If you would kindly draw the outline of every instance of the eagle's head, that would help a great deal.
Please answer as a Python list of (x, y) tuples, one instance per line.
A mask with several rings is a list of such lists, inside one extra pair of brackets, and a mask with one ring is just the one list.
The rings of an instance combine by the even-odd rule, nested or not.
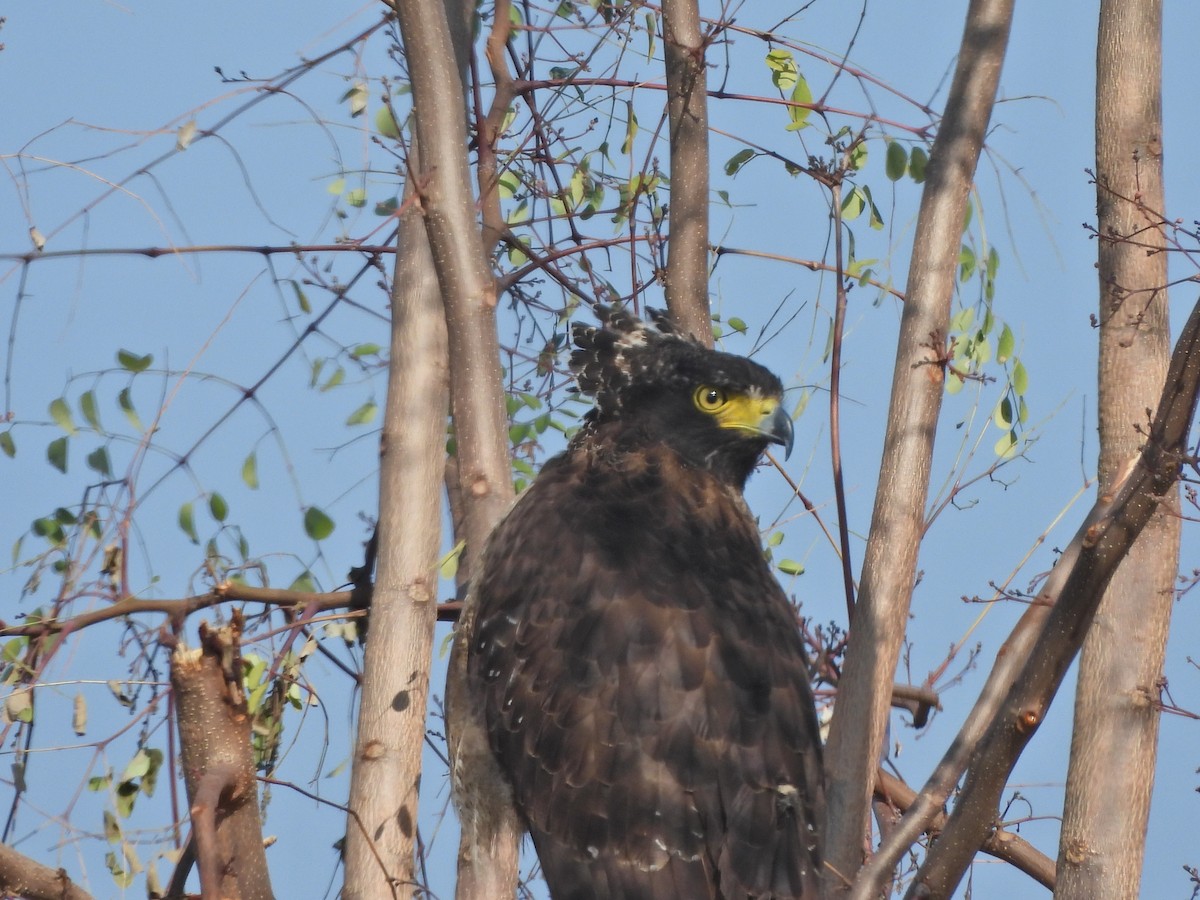
[(792, 422), (782, 404), (782, 383), (773, 373), (747, 358), (712, 350), (676, 331), (663, 313), (653, 312), (650, 324), (619, 308), (597, 307), (599, 327), (574, 324), (572, 334), (575, 347), (569, 362), (581, 392), (595, 397), (595, 406), (585, 419), (584, 436), (614, 425), (620, 427), (623, 445), (631, 448), (664, 443), (690, 463), (707, 468), (741, 487), (769, 443), (779, 444), (790, 454), (793, 440)]

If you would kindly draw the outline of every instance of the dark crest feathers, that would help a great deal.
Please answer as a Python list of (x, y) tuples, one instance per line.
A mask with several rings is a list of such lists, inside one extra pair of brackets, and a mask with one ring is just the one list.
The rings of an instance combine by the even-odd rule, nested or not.
[(659, 310), (650, 310), (651, 322), (647, 323), (626, 310), (599, 304), (594, 311), (600, 323), (599, 327), (577, 323), (572, 325), (572, 337), (575, 348), (571, 354), (569, 364), (581, 393), (594, 397), (601, 416), (616, 412), (621, 392), (635, 381), (639, 381), (662, 363), (664, 349), (668, 347), (705, 349), (698, 342), (677, 332), (666, 313)]

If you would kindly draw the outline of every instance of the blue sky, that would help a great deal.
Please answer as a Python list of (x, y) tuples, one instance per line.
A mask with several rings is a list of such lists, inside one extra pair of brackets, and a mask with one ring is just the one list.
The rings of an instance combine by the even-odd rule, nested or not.
[[(45, 462), (45, 445), (63, 434), (46, 409), (60, 395), (72, 402), (94, 389), (105, 427), (124, 436), (107, 444), (116, 473), (137, 460), (136, 440), (115, 399), (125, 386), (144, 423), (162, 411), (152, 451), (141, 464), (131, 584), (148, 595), (175, 598), (203, 589), (202, 553), (176, 525), (180, 504), (194, 502), (201, 541), (221, 531), (204, 509), (207, 493), (218, 490), (276, 586), (310, 568), (320, 588), (335, 588), (358, 561), (375, 500), (375, 431), (343, 424), (351, 411), (383, 398), (381, 371), (370, 354), (355, 359), (338, 348), (386, 341), (386, 307), (372, 274), (352, 294), (359, 307), (339, 307), (257, 395), (261, 406), (236, 401), (285, 353), (308, 322), (287, 279), (352, 277), (350, 259), (306, 274), (287, 256), (217, 254), (156, 259), (122, 256), (41, 260), (27, 271), (0, 259), (0, 318), (12, 331), (1, 352), (14, 374), (4, 400), (14, 416), (15, 459), (0, 458), (0, 546), (25, 536), (18, 560), (35, 551), (30, 521), (81, 501), (95, 478), (84, 457), (104, 442), (85, 430), (72, 437), (68, 473), (59, 475)], [(109, 186), (174, 147), (178, 127), (193, 118), (203, 130), (252, 95), (252, 84), (220, 82), (213, 69), (262, 79), (323, 52), (376, 21), (377, 8), (280, 3), (191, 5), (89, 2), (9, 11), (0, 54), (0, 253), (26, 252), (31, 224), (47, 237), (46, 249), (325, 242), (374, 230), (373, 203), (398, 192), (362, 118), (351, 120), (339, 100), (359, 73), (391, 73), (383, 34), (375, 35), (360, 60), (345, 54), (237, 122), (218, 140), (198, 142), (92, 207)], [(982, 645), (977, 665), (943, 698), (944, 712), (921, 734), (894, 719), (895, 763), (918, 785), (953, 734), (1019, 607), (999, 604), (971, 631), (982, 606), (960, 602), (1009, 577), (1042, 532), (1061, 519), (1012, 582), (1022, 588), (1051, 565), (1090, 503), (1091, 493), (1067, 508), (1094, 470), (1095, 248), (1082, 224), (1093, 219), (1092, 108), (1095, 5), (1020, 4), (977, 195), (988, 244), (1001, 254), (995, 311), (1013, 329), (1031, 380), (1028, 398), (1037, 439), (1026, 455), (938, 518), (923, 549), (907, 667), (919, 682), (965, 634)], [(40, 812), (23, 811), (15, 833), (22, 851), (75, 873), (99, 897), (122, 896), (103, 867), (104, 847), (57, 820), (81, 781), (107, 767), (121, 772), (135, 749), (139, 723), (100, 750), (88, 743), (131, 723), (104, 683), (126, 670), (116, 626), (78, 641), (45, 675), (49, 681), (94, 680), (45, 690), (34, 747), (87, 746), (31, 758), (28, 779)], [(756, 324), (781, 302), (801, 313), (759, 356), (797, 390), (814, 389), (788, 469), (833, 525), (822, 356), (832, 292), (829, 279), (779, 263), (724, 257), (711, 283), (716, 308)], [(852, 294), (843, 385), (847, 482), (858, 571), (877, 469), (899, 306), (864, 289)], [(713, 204), (713, 240), (792, 257), (820, 258), (829, 231), (818, 191), (761, 158), (730, 179), (721, 167), (743, 145), (713, 135), (714, 190), (728, 191), (732, 206)], [(910, 97), (941, 109), (965, 3), (872, 3), (850, 58)], [(1165, 716), (1143, 895), (1188, 896), (1183, 864), (1200, 864), (1188, 835), (1196, 814), (1196, 723)], [(1169, 215), (1189, 221), (1198, 216), (1194, 110), (1200, 8), (1167, 3), (1165, 137)], [(341, 816), (276, 786), (265, 827), (280, 838), (269, 854), (278, 897), (319, 896), (339, 882), (331, 846), (343, 827)], [(298, 732), (289, 721), (287, 778), (338, 803), (345, 798), (352, 700), (327, 662), (311, 660), (315, 697)], [(753, 480), (748, 498), (765, 525), (779, 521), (787, 536), (780, 553), (804, 562), (806, 574), (782, 581), (818, 622), (842, 617), (839, 567), (816, 526), (799, 512), (779, 477), (765, 470)], [(1022, 834), (1053, 855), (1069, 737), (1070, 684), (1014, 774)], [(866, 173), (887, 224), (876, 234), (860, 223), (861, 255), (890, 260), (894, 281), (902, 286), (915, 212), (914, 186), (881, 191), (883, 146), (876, 142)], [(432, 844), (429, 881), (440, 897), (452, 894), (454, 835), (441, 770), (431, 757), (424, 784), (423, 837)], [(946, 399), (933, 490), (952, 468), (964, 435), (976, 435), (998, 397), (987, 388)], [(722, 101), (712, 104), (713, 126), (799, 155), (778, 108)], [(1200, 625), (1193, 596), (1178, 602), (1166, 674), (1181, 706), (1199, 707), (1200, 673), (1188, 663)], [(819, 3), (795, 18), (785, 32), (837, 57), (857, 23), (857, 11)], [(731, 84), (769, 92), (764, 45), (743, 35), (730, 43)], [(0, 619), (48, 602), (52, 578), (33, 599), (17, 599), (30, 568), (0, 569)], [(973, 872), (976, 896), (1007, 896), (1029, 883), (997, 863), (981, 862)], [(376, 171), (361, 182), (370, 202), (359, 212), (328, 191), (341, 174), (371, 163)], [(84, 792), (71, 811), (71, 827), (98, 833), (104, 797)], [(738, 23), (764, 28), (795, 11), (781, 2), (744, 6)], [(319, 548), (303, 534), (303, 509), (325, 509), (338, 528)], [(117, 349), (155, 356), (150, 371), (135, 378), (114, 368)], [(880, 115), (923, 125), (913, 108), (872, 89)], [(69, 731), (70, 705), (77, 691), (89, 699), (89, 733), (78, 739)], [(128, 822), (134, 830), (161, 824), (164, 791)], [(229, 408), (231, 418), (179, 468), (176, 460)], [(1187, 284), (1173, 293), (1173, 325), (1181, 324), (1195, 299)], [(1182, 569), (1200, 564), (1195, 530), (1185, 529)], [(317, 366), (320, 385), (341, 365), (346, 380), (333, 391), (308, 387)], [(251, 491), (240, 474), (253, 453), (262, 485)], [(986, 467), (996, 431), (989, 430), (970, 472)], [(829, 70), (802, 62), (817, 94)], [(867, 99), (843, 84), (845, 104), (862, 109)], [(314, 311), (331, 300), (319, 287), (308, 287)], [(748, 353), (752, 342), (734, 335), (725, 349)], [(227, 527), (217, 538), (228, 552), (235, 538)]]

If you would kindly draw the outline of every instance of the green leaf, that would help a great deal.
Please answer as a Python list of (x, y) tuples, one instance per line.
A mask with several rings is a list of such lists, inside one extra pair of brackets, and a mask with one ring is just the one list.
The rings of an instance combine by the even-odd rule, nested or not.
[(784, 574), (794, 576), (802, 575), (805, 571), (805, 567), (799, 562), (789, 559), (782, 559), (777, 564), (778, 570)]
[(376, 203), (374, 210), (375, 214), (379, 216), (391, 216), (395, 214), (399, 208), (400, 202), (398, 197), (394, 197), (384, 201)]
[(53, 545), (58, 545), (65, 541), (65, 534), (61, 524), (53, 517), (43, 517), (35, 520), (31, 525), (31, 532), (37, 536), (45, 538)]
[(121, 828), (119, 823), (115, 816), (108, 810), (104, 810), (103, 815), (103, 828), (106, 839), (109, 843), (118, 843), (121, 839)]
[(348, 205), (357, 208), (361, 208), (365, 206), (366, 202), (366, 190), (361, 188), (357, 188), (346, 192), (345, 199)]
[(142, 777), (142, 783), (139, 787), (146, 797), (154, 797), (154, 789), (158, 784), (158, 773), (162, 768), (163, 755), (161, 750), (151, 749), (142, 751), (150, 761), (145, 773)]
[(210, 513), (217, 522), (223, 523), (228, 515), (228, 505), (222, 495), (215, 491), (209, 494), (209, 507)]
[(115, 884), (120, 888), (124, 889), (129, 887), (132, 883), (134, 879), (134, 875), (123, 868), (119, 857), (115, 852), (109, 851), (105, 857), (105, 863), (112, 877)]
[(33, 694), (30, 688), (19, 688), (12, 691), (4, 700), (3, 709), (8, 721), (28, 723), (33, 722)]
[(1018, 396), (1024, 395), (1028, 389), (1028, 374), (1026, 369), (1022, 362), (1018, 358), (1014, 365), (1011, 381), (1015, 392)]
[(852, 147), (850, 157), (850, 167), (856, 171), (860, 171), (866, 167), (868, 161), (869, 151), (868, 144), (864, 141), (860, 141)]
[(977, 366), (981, 367), (987, 364), (991, 360), (992, 354), (991, 342), (985, 337), (978, 335), (971, 343), (971, 359)]
[(131, 389), (127, 387), (119, 391), (118, 398), (119, 406), (134, 429), (140, 432), (145, 430), (131, 400)]
[(505, 170), (498, 175), (496, 183), (499, 196), (502, 199), (510, 199), (514, 198), (520, 187), (520, 183), (519, 176), (511, 170)]
[(439, 573), (442, 578), (450, 580), (456, 576), (462, 552), (465, 546), (465, 541), (459, 541), (457, 545), (439, 561)]
[(144, 371), (153, 363), (153, 355), (151, 354), (140, 356), (124, 349), (119, 349), (117, 355), (118, 363), (125, 369), (136, 374)]
[(908, 166), (908, 155), (904, 146), (897, 141), (888, 141), (885, 162), (885, 174), (888, 179), (895, 182), (903, 177)]
[(306, 534), (315, 541), (323, 540), (331, 535), (335, 527), (334, 521), (319, 508), (313, 506), (306, 509), (304, 516), (304, 526)]
[(336, 196), (340, 196), (344, 192), (346, 183), (345, 178), (338, 178), (329, 184), (326, 189), (329, 194)]
[(577, 208), (583, 200), (586, 193), (585, 176), (583, 166), (576, 168), (568, 185), (568, 189), (572, 209)]
[(105, 859), (106, 865), (110, 872), (115, 883), (121, 888), (128, 888), (135, 878), (132, 873), (127, 871), (122, 867), (121, 862), (116, 853), (111, 851), (106, 854)]
[(303, 289), (299, 281), (292, 279), (290, 282), (296, 297), (299, 308), (304, 313), (311, 313), (311, 305), (306, 294)]
[(960, 247), (960, 251), (958, 260), (959, 266), (959, 278), (960, 282), (966, 282), (973, 276), (976, 270), (977, 262), (976, 255), (973, 249), (964, 243)]
[(108, 680), (107, 685), (114, 696), (121, 705), (127, 708), (133, 708), (133, 700), (125, 691), (121, 682), (114, 680)]
[(805, 78), (797, 73), (797, 80), (790, 99), (793, 104), (808, 104), (789, 106), (789, 114), (791, 121), (786, 127), (786, 131), (797, 131), (807, 126), (807, 121), (813, 111), (809, 106), (813, 101), (813, 95)]
[(118, 784), (116, 789), (115, 804), (118, 815), (122, 818), (128, 818), (132, 813), (139, 790), (137, 783), (127, 781), (123, 781)]
[(738, 333), (745, 334), (749, 328), (743, 319), (736, 317), (732, 317), (728, 319), (727, 324), (732, 330)]
[(350, 113), (351, 117), (356, 117), (362, 114), (366, 109), (369, 95), (365, 81), (357, 81), (341, 96), (341, 102), (349, 102)]
[(792, 52), (781, 49), (775, 49), (768, 52), (766, 56), (766, 64), (772, 72), (771, 78), (774, 85), (782, 92), (786, 94), (793, 89), (796, 83), (797, 70)]
[(346, 419), (346, 426), (358, 426), (370, 424), (376, 418), (378, 407), (374, 401), (368, 401), (357, 409)]
[(68, 438), (64, 436), (52, 441), (47, 447), (47, 458), (50, 463), (62, 473), (66, 473), (68, 464)]
[(843, 199), (841, 208), (843, 221), (853, 221), (861, 214), (866, 204), (865, 197), (860, 187), (854, 187)]
[(15, 457), (16, 450), (15, 443), (10, 430), (6, 430), (0, 433), (0, 451), (10, 458)]
[(375, 127), (381, 136), (394, 140), (400, 138), (400, 131), (389, 105), (384, 104), (377, 111), (375, 115)]
[(638, 131), (638, 121), (631, 101), (626, 101), (627, 113), (625, 138), (622, 144), (621, 152), (627, 156), (630, 152)]
[(98, 407), (94, 392), (90, 390), (83, 393), (80, 397), (79, 401), (80, 409), (85, 419), (91, 427), (97, 431), (103, 431), (98, 412)]
[(1013, 422), (1013, 412), (1011, 399), (1006, 395), (997, 405), (994, 411), (993, 420), (997, 428), (1007, 431), (1011, 429)]
[(110, 462), (106, 447), (102, 446), (97, 448), (87, 455), (86, 460), (87, 466), (107, 478), (111, 478), (112, 474)]
[(949, 328), (951, 333), (964, 333), (969, 329), (974, 320), (975, 312), (973, 307), (964, 307), (952, 317)]
[(247, 711), (252, 715), (258, 712), (261, 708), (263, 700), (270, 685), (268, 682), (262, 682), (251, 689), (247, 697)]
[(725, 164), (725, 173), (729, 176), (734, 176), (751, 160), (756, 156), (755, 151), (748, 149), (743, 149), (732, 156)]
[(149, 755), (145, 749), (139, 749), (132, 759), (121, 777), (120, 781), (129, 781), (143, 776), (149, 771), (151, 763)]
[(90, 778), (87, 783), (87, 790), (95, 792), (106, 791), (111, 783), (111, 775), (106, 775), (102, 776), (94, 776)]
[(335, 388), (344, 382), (346, 373), (344, 368), (339, 366), (329, 377), (324, 385), (320, 387), (321, 392), (326, 392)]
[(194, 508), (193, 503), (189, 501), (181, 505), (178, 515), (178, 524), (180, 528), (189, 538), (194, 545), (199, 543), (194, 520)]
[(317, 591), (311, 571), (305, 570), (289, 586), (288, 590), (293, 591), (311, 593)]
[(1018, 444), (1018, 440), (1015, 431), (1010, 430), (1003, 435), (995, 444), (993, 449), (997, 457), (1004, 458), (1010, 458), (1015, 456)]
[(1012, 355), (1015, 345), (1015, 337), (1010, 327), (1006, 324), (1002, 330), (998, 342), (996, 356), (996, 361), (1001, 364), (1005, 363)]
[(257, 469), (256, 453), (252, 452), (246, 457), (241, 470), (241, 476), (245, 484), (252, 490), (257, 490), (260, 484)]
[(194, 119), (183, 124), (177, 131), (176, 149), (179, 151), (185, 151), (190, 145), (194, 138), (196, 131), (196, 123)]
[(877, 206), (874, 202), (869, 186), (863, 185), (862, 190), (870, 210), (869, 227), (875, 230), (881, 230), (884, 226), (882, 216)]
[(928, 161), (928, 154), (922, 147), (914, 147), (910, 153), (908, 169), (910, 176), (915, 183), (920, 184), (925, 181)]
[(52, 418), (59, 427), (70, 435), (74, 435), (77, 429), (74, 424), (70, 408), (65, 399), (61, 397), (52, 401), (49, 406), (49, 412)]
[(378, 356), (383, 348), (378, 343), (363, 343), (358, 345), (351, 351), (351, 355), (356, 358), (362, 358), (368, 356)]

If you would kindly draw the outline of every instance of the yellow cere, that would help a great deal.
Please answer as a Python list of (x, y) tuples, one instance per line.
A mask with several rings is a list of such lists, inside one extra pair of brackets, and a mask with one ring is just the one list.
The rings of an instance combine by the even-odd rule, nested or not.
[(777, 409), (779, 402), (776, 398), (760, 396), (756, 391), (748, 394), (738, 393), (730, 393), (720, 388), (703, 384), (694, 391), (694, 403), (698, 409), (713, 416), (721, 427), (747, 430), (761, 433), (763, 424)]

